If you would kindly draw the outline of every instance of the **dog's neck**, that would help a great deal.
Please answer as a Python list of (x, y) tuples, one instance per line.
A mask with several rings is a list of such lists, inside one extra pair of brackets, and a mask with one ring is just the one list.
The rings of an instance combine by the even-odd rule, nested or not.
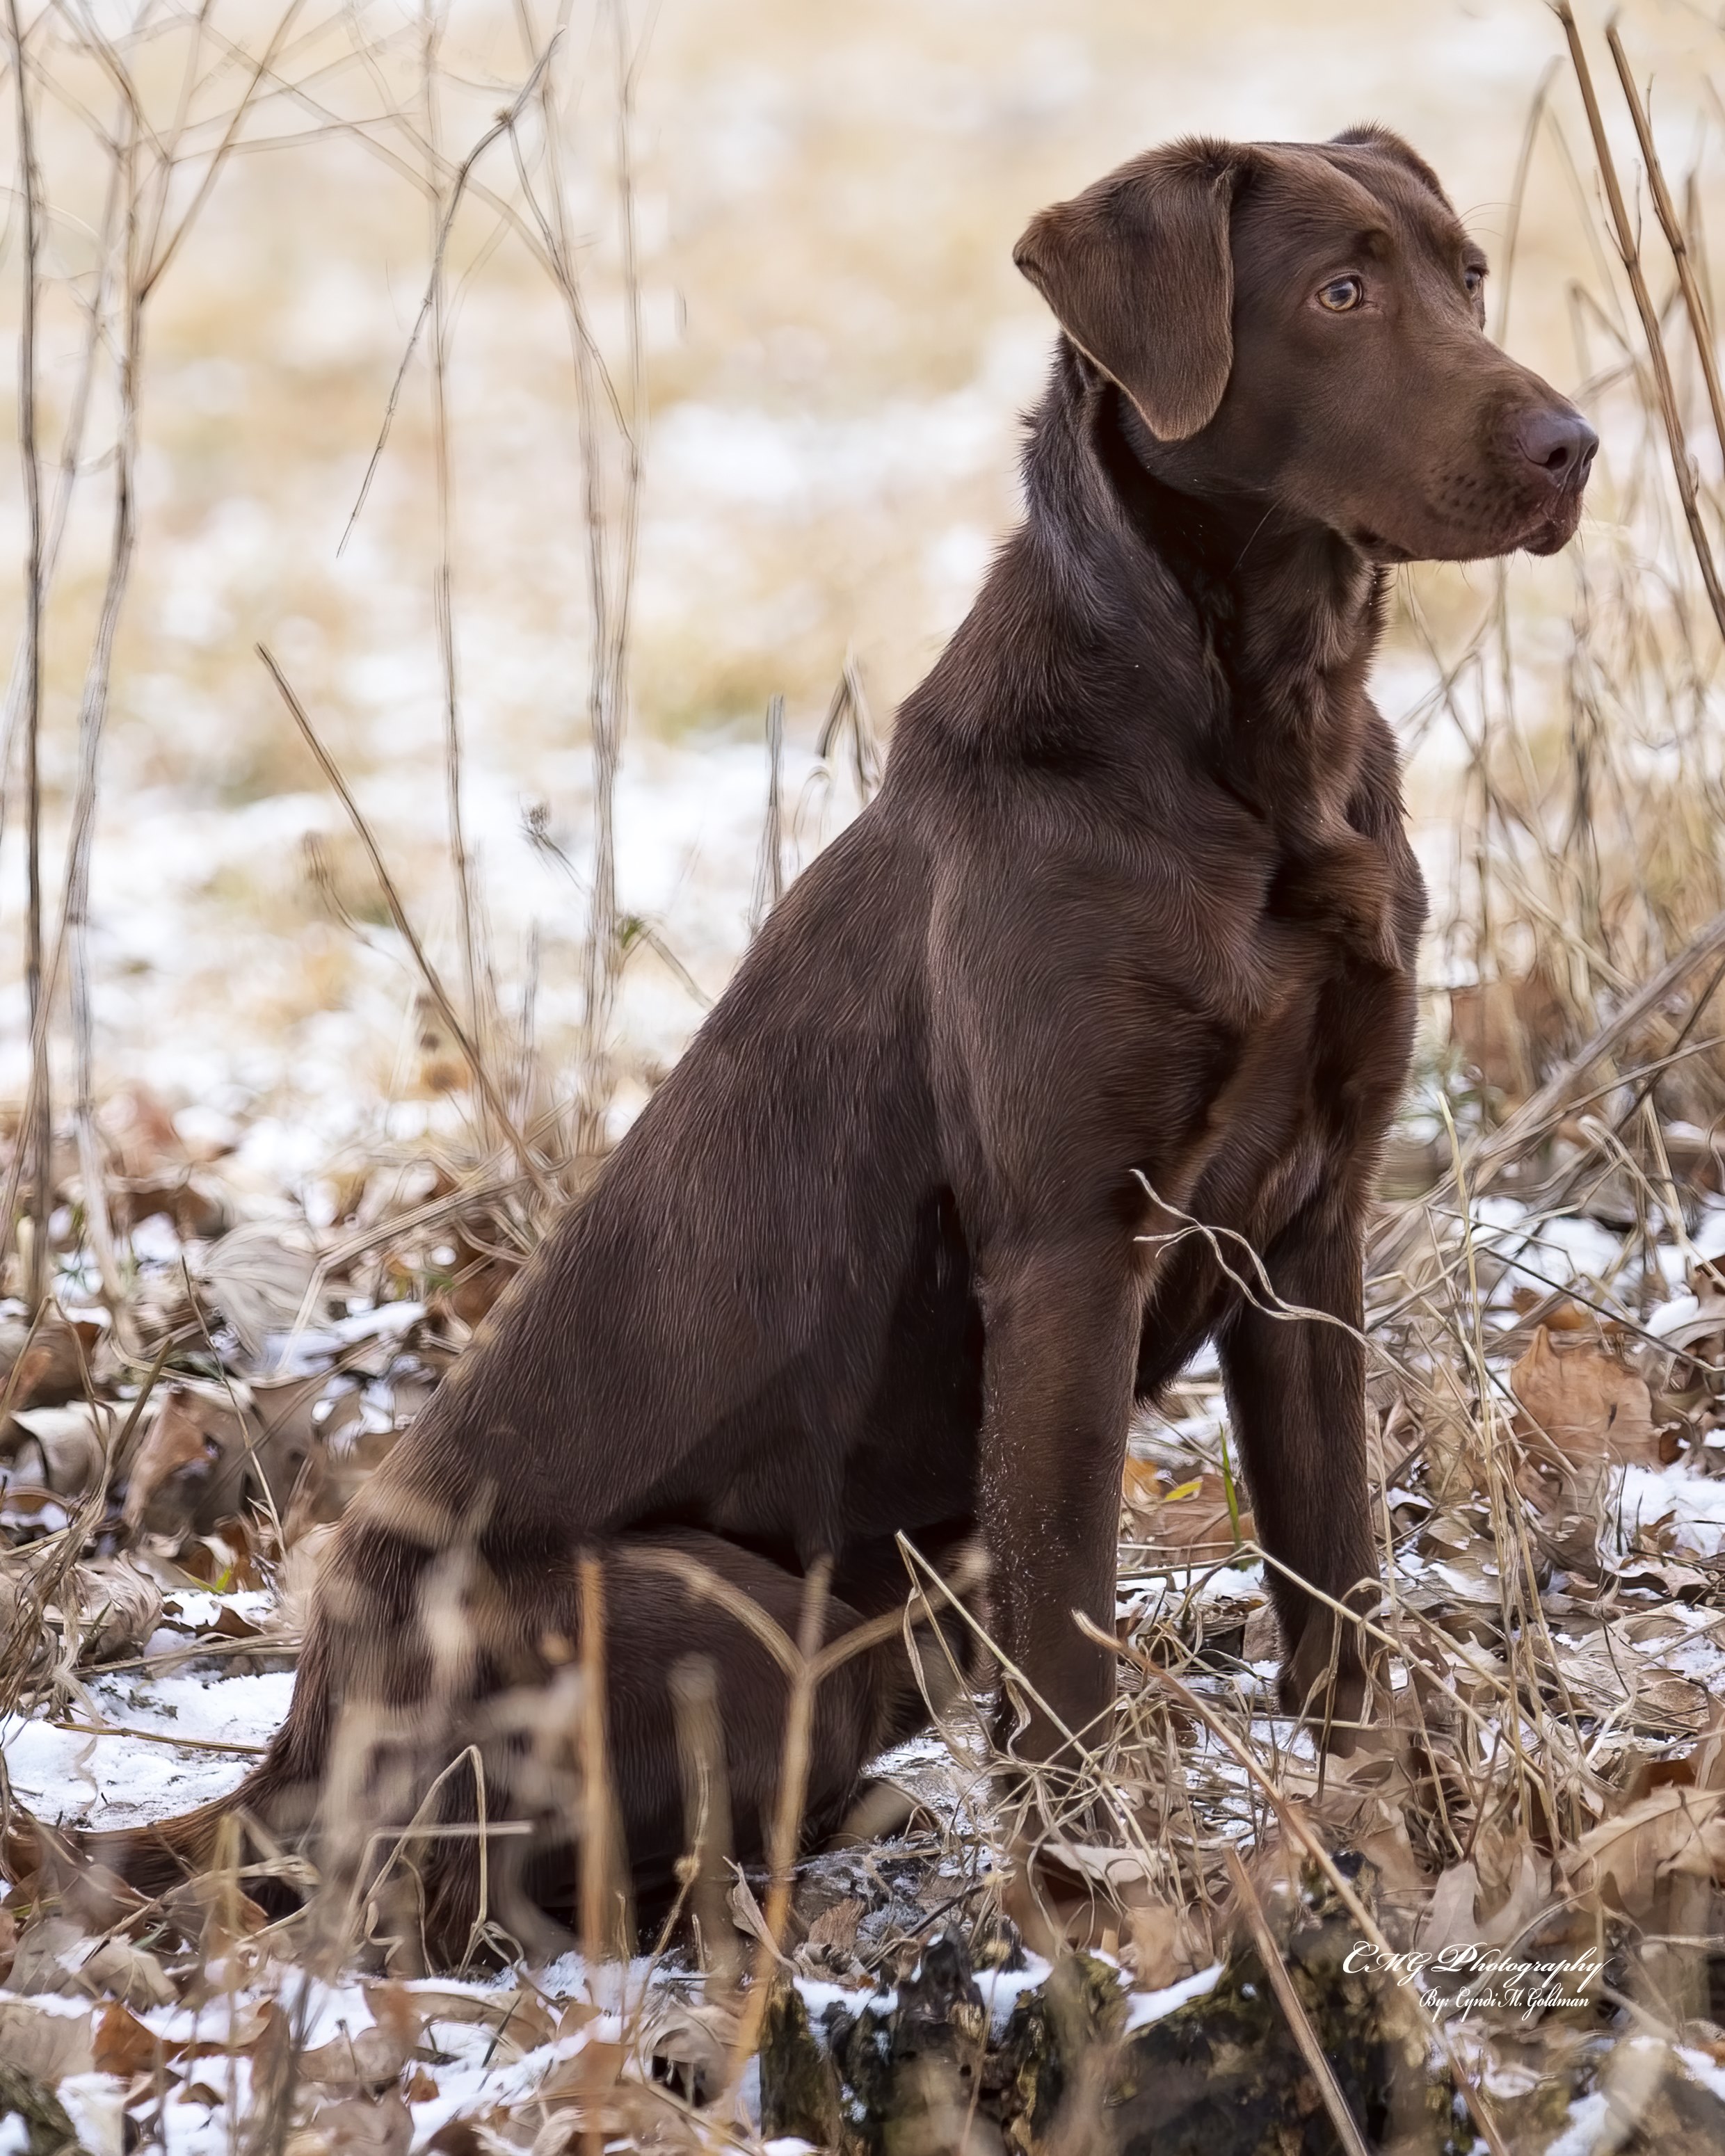
[(1155, 439), (1123, 394), (1100, 398), (1095, 439), (1110, 482), (1135, 531), (1188, 598), (1225, 693), (1228, 709), (1219, 715), (1230, 732), (1274, 732), (1332, 752), (1341, 745), (1331, 737), (1358, 703), (1380, 626), (1382, 573), (1348, 540), (1321, 524), (1294, 516), (1258, 494), (1213, 487), (1194, 492), (1180, 458)]
[(1026, 480), (1037, 487), (1039, 449), (1056, 453), (1045, 508), (1065, 527), (1064, 540), (1089, 569), (1069, 587), (1076, 604), (1106, 603), (1122, 591), (1142, 593), (1146, 631), (1158, 641), (1183, 630), (1194, 638), (1212, 688), (1211, 747), (1230, 783), (1276, 821), (1332, 823), (1352, 793), (1368, 714), (1364, 680), (1381, 627), (1383, 572), (1342, 536), (1245, 493), (1198, 495), (1175, 480), (1179, 461), (1155, 440), (1122, 393), (1069, 346), (1033, 439)]

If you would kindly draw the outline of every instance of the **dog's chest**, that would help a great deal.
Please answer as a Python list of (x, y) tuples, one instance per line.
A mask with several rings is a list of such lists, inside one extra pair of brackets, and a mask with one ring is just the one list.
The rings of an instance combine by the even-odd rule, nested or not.
[[(1266, 696), (1249, 723), (1237, 724), (1232, 735), (1235, 757), (1227, 783), (1255, 813), (1264, 862), (1260, 932), (1273, 968), (1322, 968), (1329, 957), (1392, 969), (1403, 961), (1396, 921), (1402, 864), (1391, 847), (1373, 834), (1383, 820), (1366, 813), (1364, 769), (1369, 730), (1382, 723), (1353, 680), (1337, 685), (1312, 667), (1294, 686)], [(1297, 950), (1290, 948), (1288, 930), (1297, 931)]]

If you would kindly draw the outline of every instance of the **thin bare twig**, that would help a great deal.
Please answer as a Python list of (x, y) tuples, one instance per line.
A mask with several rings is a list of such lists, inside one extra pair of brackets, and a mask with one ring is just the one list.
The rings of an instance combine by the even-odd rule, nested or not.
[(749, 925), (751, 935), (756, 935), (781, 898), (784, 890), (783, 790), (784, 698), (777, 693), (768, 701), (766, 717), (766, 741), (768, 770), (768, 795), (761, 838)]
[(437, 1007), (467, 1062), (470, 1072), (514, 1151), (521, 1169), (544, 1198), (554, 1195), (542, 1166), (511, 1115), (416, 932), (369, 827), (344, 778), (272, 654), (261, 643), (255, 649), (332, 790), (336, 793), (367, 854), (394, 921)]
[(561, 32), (549, 42), (512, 101), (473, 146), (457, 169), (438, 232), (431, 272), (415, 321), (387, 400), (383, 419), (353, 506), (336, 549), (338, 557), (344, 550), (367, 501), (385, 450), (407, 373), (434, 308), (438, 279), (456, 215), (479, 160), (502, 135), (511, 133), (521, 111), (537, 90), (559, 43)]
[(805, 1577), (795, 1671), (790, 1684), (775, 1809), (768, 1848), (770, 1877), (762, 1937), (757, 1941), (751, 1983), (732, 2049), (726, 2092), (719, 2107), (722, 2117), (734, 2102), (744, 2066), (757, 2047), (790, 1907), (794, 1861), (806, 1802), (815, 1697), (822, 1671), (819, 1657), (832, 1568), (829, 1558), (818, 1558)]
[[(120, 162), (110, 158), (108, 187), (97, 241), (99, 266), (95, 290), (85, 305), (85, 331), (62, 439), (54, 490), (46, 522), (42, 573), (44, 609), (51, 593), (70, 505), (79, 475), (98, 355), (103, 345), (114, 245), (114, 228), (121, 209)], [(7, 829), (14, 749), (27, 689), (27, 637), (21, 637), (8, 683), (4, 706), (3, 731), (0, 731), (0, 839)], [(125, 109), (123, 105), (113, 132), (118, 136)]]
[(1500, 302), (1492, 335), (1500, 345), (1507, 341), (1514, 270), (1532, 157), (1552, 87), (1561, 62), (1554, 56), (1543, 67), (1528, 108), (1510, 196), (1510, 209), (1504, 237), (1502, 257), (1497, 279)]
[[(23, 659), (27, 899), (25, 975), (30, 1041), (30, 1090), (17, 1154), (28, 1175), (30, 1237), (23, 1284), (31, 1310), (40, 1309), (47, 1292), (52, 1208), (51, 1107), (48, 1055), (48, 1002), (44, 985), (40, 747), (44, 594), (44, 538), (37, 411), (40, 177), (36, 157), (29, 63), (16, 0), (7, 0), (7, 26), (13, 64), (23, 227), (18, 425), (25, 494), (27, 526)], [(3, 1233), (13, 1233), (9, 1205)]]
[(1651, 131), (1650, 115), (1638, 93), (1615, 18), (1607, 23), (1606, 38), (1635, 129), (1656, 213), (1674, 259), (1681, 291), (1701, 367), (1712, 422), (1722, 458), (1725, 458), (1725, 393), (1722, 388), (1716, 347), (1687, 237), (1670, 193)]
[(432, 251), (429, 347), (437, 543), (434, 583), (434, 607), (442, 684), (448, 839), (455, 887), (467, 1021), (475, 1042), (484, 1048), (489, 1028), (481, 1003), (472, 870), (465, 833), (461, 732), (453, 596), (450, 449), (447, 392), (449, 333), (444, 244), (444, 205), (437, 190), (439, 125), (437, 89), (438, 49), (443, 19), (434, 0), (422, 0), (422, 92)]
[(1660, 317), (1647, 286), (1635, 228), (1628, 211), (1599, 105), (1579, 32), (1568, 0), (1555, 0), (1556, 10), (1565, 33), (1584, 105), (1609, 207), (1615, 239), (1640, 317), (1661, 421), (1664, 426), (1680, 501), (1716, 625), (1725, 639), (1725, 595), (1701, 514), (1698, 491), (1664, 343)]
[(136, 109), (128, 102), (121, 121), (114, 161), (123, 208), (116, 396), (119, 414), (114, 460), (114, 503), (108, 573), (86, 670), (79, 718), (79, 766), (69, 842), (60, 936), (68, 944), (74, 1053), (74, 1116), (86, 1223), (103, 1287), (116, 1324), (121, 1323), (125, 1301), (108, 1209), (105, 1167), (95, 1125), (93, 1014), (88, 954), (90, 883), (102, 733), (106, 716), (114, 647), (133, 557), (136, 536), (136, 476), (146, 285), (140, 249)]

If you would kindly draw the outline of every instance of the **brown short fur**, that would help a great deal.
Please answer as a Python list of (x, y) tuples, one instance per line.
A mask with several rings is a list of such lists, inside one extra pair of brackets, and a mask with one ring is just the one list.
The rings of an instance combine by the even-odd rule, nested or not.
[[(605, 1554), (611, 1765), (635, 1875), (662, 1877), (680, 1845), (681, 1797), (665, 1672), (691, 1650), (716, 1665), (738, 1847), (757, 1850), (776, 1782), (786, 1693), (777, 1668), (733, 1616), (634, 1560), (668, 1550), (701, 1559), (795, 1629), (805, 1570), (820, 1555), (835, 1562), (830, 1637), (903, 1596), (896, 1534), (948, 1556), (975, 1532), (987, 1546), (993, 1632), (1044, 1702), (1015, 1742), (1042, 1759), (1108, 1707), (1114, 1671), (1072, 1615), (1112, 1628), (1119, 1493), (1130, 1414), (1214, 1337), (1261, 1537), (1276, 1558), (1329, 1597), (1368, 1595), (1376, 1570), (1366, 1486), (1361, 1245), (1381, 1143), (1408, 1067), (1424, 891), (1404, 829), (1395, 744), (1365, 690), (1390, 562), (1553, 550), (1574, 531), (1594, 438), (1570, 407), (1484, 336), (1478, 259), (1430, 170), (1394, 136), (1368, 128), (1319, 146), (1187, 141), (1147, 154), (1033, 221), (1016, 254), (1063, 330), (1024, 458), (1025, 512), (947, 650), (900, 714), (881, 793), (780, 903), (687, 1053), (343, 1522), (318, 1596), (289, 1721), (234, 1802), (288, 1835), (310, 1822), (341, 1727), (395, 1733), (411, 1758), (386, 1808), (398, 1820), (470, 1738), (491, 1748), (491, 1816), (535, 1804), (495, 1719), (497, 1702), (557, 1683), (584, 1550)], [(836, 1818), (876, 1748), (923, 1717), (899, 1646), (860, 1656), (822, 1695), (810, 1811)], [(1274, 1573), (1290, 1697), (1350, 1715), (1363, 1692), (1358, 1645), (1298, 1584)], [(1244, 1299), (1182, 1215), (1244, 1239), (1281, 1299), (1341, 1321), (1281, 1322)], [(471, 1840), (436, 1858), (437, 1936), (458, 1938), (475, 1904)], [(157, 1865), (205, 1854), (216, 1809), (151, 1837)], [(567, 1906), (568, 1849), (547, 1829), (534, 1893)], [(374, 1762), (347, 1784), (349, 1802), (384, 1804)]]

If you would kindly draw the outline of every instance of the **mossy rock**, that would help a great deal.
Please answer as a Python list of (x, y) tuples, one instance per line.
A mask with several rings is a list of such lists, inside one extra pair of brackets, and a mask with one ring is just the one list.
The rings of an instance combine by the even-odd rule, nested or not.
[[(988, 2046), (983, 2005), (962, 1944), (944, 1938), (932, 1943), (895, 1997), (827, 2008), (816, 2030), (799, 1994), (783, 1987), (768, 2014), (762, 2057), (763, 2123), (769, 2134), (798, 2134), (838, 2156), (943, 2156), (969, 2127), (974, 2148), (1031, 2156), (1055, 2143), (1103, 2156), (1332, 2156), (1337, 2133), (1255, 1950), (1236, 1953), (1211, 1992), (1132, 2034), (1117, 1970), (1089, 1954), (1068, 1957), (1039, 1988), (1020, 1994), (999, 2045)], [(1358, 1931), (1322, 1877), (1311, 1879), (1273, 1915), (1290, 1975), (1347, 2102), (1369, 2143), (1407, 2156), (1461, 2156), (1473, 2146), (1474, 2129), (1446, 2080), (1431, 2072), (1424, 2029), (1409, 1997), (1394, 1981), (1346, 1967)]]
[(838, 2089), (827, 2050), (813, 2031), (803, 1997), (793, 1984), (782, 1981), (776, 1985), (763, 2016), (759, 2051), (763, 2129), (768, 2138), (798, 2136), (824, 2149), (839, 2148)]
[(984, 2066), (985, 2082), (994, 2099), (993, 2113), (1004, 2126), (1009, 2148), (1026, 2152), (1035, 2151), (1069, 2110), (1083, 2112), (1097, 2148), (1111, 2147), (1105, 2113), (1115, 2086), (1127, 2006), (1117, 1970), (1092, 1956), (1078, 1953), (1059, 1964), (1042, 1985), (1019, 1996), (997, 2051)]
[(25, 2156), (84, 2156), (72, 2122), (51, 2088), (28, 2073), (0, 2061), (0, 2122), (16, 2117), (23, 2121), (26, 2132)]
[[(1331, 2156), (1338, 2138), (1256, 1949), (1244, 1947), (1230, 1959), (1213, 1991), (1135, 2034), (1123, 2048), (1111, 2111), (1117, 2156)], [(1312, 1869), (1288, 1906), (1270, 1914), (1290, 1977), (1346, 2103), (1369, 2144), (1419, 2156), (1463, 2156), (1476, 2138), (1447, 2082), (1432, 2073), (1423, 2025), (1408, 1994), (1391, 1979), (1347, 1967), (1359, 1932), (1324, 1875)], [(1355, 1885), (1369, 1902), (1373, 1881), (1363, 1869)]]

